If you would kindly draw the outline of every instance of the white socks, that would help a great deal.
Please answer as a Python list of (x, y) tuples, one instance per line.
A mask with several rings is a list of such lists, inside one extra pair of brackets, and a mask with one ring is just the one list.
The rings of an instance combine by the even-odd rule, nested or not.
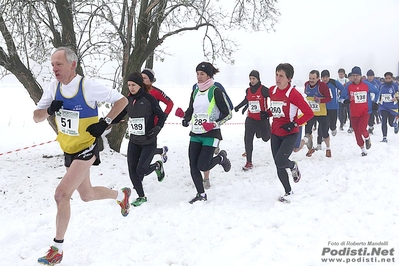
[(60, 253), (60, 255), (63, 251), (63, 243), (61, 243), (53, 242), (53, 246), (57, 248), (58, 249), (58, 253)]
[(120, 202), (124, 200), (125, 195), (122, 190), (118, 190), (118, 194), (116, 200)]

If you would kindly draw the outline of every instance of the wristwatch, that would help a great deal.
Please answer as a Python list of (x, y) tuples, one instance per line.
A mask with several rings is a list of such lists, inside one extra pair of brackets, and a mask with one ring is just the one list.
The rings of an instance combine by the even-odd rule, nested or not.
[(112, 119), (108, 117), (105, 117), (104, 120), (109, 126), (112, 122)]

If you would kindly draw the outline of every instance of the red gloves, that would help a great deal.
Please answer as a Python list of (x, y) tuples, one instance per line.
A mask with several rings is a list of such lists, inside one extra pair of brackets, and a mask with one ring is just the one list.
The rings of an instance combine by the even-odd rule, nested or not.
[(183, 118), (185, 114), (183, 110), (179, 107), (178, 107), (175, 112), (175, 115), (178, 117)]
[(202, 125), (206, 132), (207, 130), (207, 132), (215, 128), (216, 126), (216, 124), (212, 122), (205, 122), (203, 123), (202, 124)]

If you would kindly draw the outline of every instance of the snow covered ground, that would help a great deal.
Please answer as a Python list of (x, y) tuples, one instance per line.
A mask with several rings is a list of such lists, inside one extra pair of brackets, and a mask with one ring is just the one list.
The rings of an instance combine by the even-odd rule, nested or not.
[[(381, 129), (377, 127), (368, 156), (361, 157), (353, 135), (341, 130), (332, 140), (332, 158), (325, 158), (325, 150), (316, 152), (310, 159), (305, 156), (305, 149), (290, 156), (297, 161), (302, 174), (301, 182), (292, 184), (296, 199), (290, 204), (282, 204), (276, 200), (285, 192), (277, 176), (270, 149), (270, 143), (265, 143), (258, 139), (254, 141), (253, 170), (244, 173), (240, 168), (245, 164), (243, 136), (245, 116), (235, 112), (230, 124), (222, 127), (223, 138), (221, 147), (227, 151), (232, 164), (231, 172), (225, 173), (219, 165), (211, 171), (211, 188), (207, 191), (208, 202), (187, 203), (196, 193), (189, 171), (187, 151), (189, 142), (188, 129), (181, 126), (178, 118), (173, 115), (177, 107), (187, 108), (190, 88), (161, 88), (175, 101), (175, 107), (159, 137), (158, 144), (169, 146), (168, 161), (165, 165), (166, 178), (160, 184), (154, 173), (144, 179), (144, 189), (149, 202), (131, 210), (127, 218), (120, 216), (120, 208), (113, 199), (84, 203), (76, 192), (71, 200), (72, 216), (65, 239), (63, 266), (136, 265), (142, 266), (165, 265), (338, 265), (346, 262), (350, 265), (395, 265), (397, 254), (390, 250), (399, 248), (399, 212), (397, 161), (399, 157), (399, 137), (389, 128), (388, 143), (381, 143)], [(36, 265), (36, 260), (46, 252), (54, 236), (56, 207), (53, 197), (54, 191), (64, 173), (62, 153), (55, 139), (55, 135), (46, 122), (35, 124), (32, 120), (34, 104), (21, 86), (0, 86), (0, 99), (0, 153), (12, 152), (0, 156), (0, 265)], [(121, 154), (106, 150), (101, 153), (102, 165), (91, 168), (92, 185), (102, 185), (112, 188), (132, 187), (128, 174), (125, 153), (127, 146), (124, 142)], [(246, 83), (242, 88), (227, 89), (235, 105), (243, 99)], [(390, 251), (387, 255), (360, 256), (358, 250), (366, 248), (370, 253), (375, 247)], [(347, 252), (357, 250), (355, 255), (330, 255), (345, 248)], [(322, 262), (327, 258), (343, 259), (343, 262)], [(369, 246), (369, 242), (385, 242), (380, 246)], [(321, 254), (329, 249), (331, 253)], [(137, 197), (134, 191), (131, 198)]]

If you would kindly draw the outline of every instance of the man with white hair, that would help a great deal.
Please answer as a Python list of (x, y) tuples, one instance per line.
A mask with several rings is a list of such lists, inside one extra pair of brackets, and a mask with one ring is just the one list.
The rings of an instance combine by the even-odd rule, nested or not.
[[(76, 189), (84, 202), (103, 199), (115, 199), (120, 206), (122, 215), (127, 216), (130, 208), (129, 199), (131, 192), (130, 188), (123, 188), (119, 190), (112, 190), (106, 187), (100, 186), (93, 187), (90, 180), (90, 166), (100, 164), (99, 150), (97, 140), (111, 123), (114, 118), (124, 109), (128, 102), (127, 98), (117, 91), (107, 87), (91, 79), (76, 74), (77, 57), (74, 51), (66, 47), (58, 47), (51, 57), (51, 63), (55, 78), (44, 92), (33, 115), (34, 122), (41, 122), (54, 115), (57, 124), (58, 134), (57, 139), (61, 148), (64, 152), (66, 172), (56, 189), (54, 197), (57, 205), (56, 226), (56, 231), (53, 243), (45, 256), (38, 259), (39, 264), (52, 265), (60, 263), (63, 257), (63, 246), (64, 238), (69, 222), (71, 213), (70, 202), (73, 193)], [(108, 102), (113, 104), (111, 110), (104, 118), (98, 119), (97, 102)]]

